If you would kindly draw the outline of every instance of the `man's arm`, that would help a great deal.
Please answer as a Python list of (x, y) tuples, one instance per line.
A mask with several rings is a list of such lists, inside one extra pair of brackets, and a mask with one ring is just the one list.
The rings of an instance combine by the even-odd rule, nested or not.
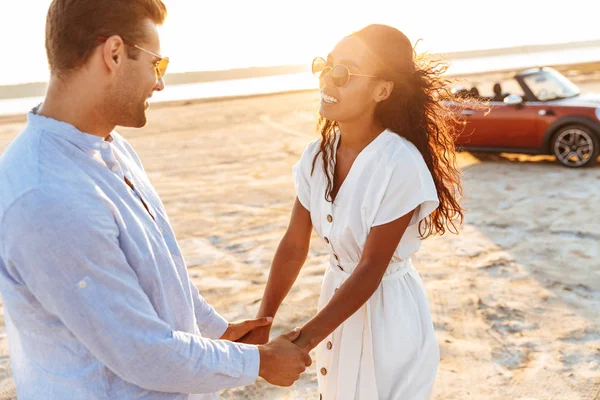
[(212, 339), (220, 339), (229, 326), (228, 321), (219, 314), (216, 311), (199, 293), (197, 288), (190, 279), (189, 281), (194, 303), (194, 310), (199, 330), (203, 336)]
[(119, 231), (108, 209), (97, 204), (98, 199), (74, 199), (64, 194), (34, 191), (24, 196), (7, 211), (1, 223), (5, 238), (3, 250), (4, 257), (12, 267), (16, 279), (23, 282), (47, 311), (56, 315), (82, 344), (108, 368), (123, 379), (148, 390), (187, 393), (203, 393), (250, 384), (256, 379), (259, 371), (259, 353), (256, 347), (225, 341), (215, 341), (172, 329), (158, 316), (119, 246)]

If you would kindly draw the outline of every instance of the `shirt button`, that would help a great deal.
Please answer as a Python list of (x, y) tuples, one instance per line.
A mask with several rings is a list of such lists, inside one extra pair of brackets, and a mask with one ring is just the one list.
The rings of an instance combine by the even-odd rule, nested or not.
[(333, 346), (332, 343), (333, 342), (328, 341), (327, 344), (327, 349), (330, 350), (331, 350)]
[(327, 372), (326, 368), (321, 368), (320, 372), (322, 375), (326, 375), (327, 373)]
[(331, 215), (327, 215), (327, 220), (330, 224), (333, 220), (333, 217)]
[(117, 172), (119, 172), (119, 167), (115, 165), (115, 166), (112, 167), (111, 170), (116, 173)]
[(106, 150), (109, 149), (110, 146), (109, 143), (105, 143), (107, 142), (103, 143), (102, 143), (101, 147)]
[(86, 282), (82, 280), (82, 281), (79, 282), (78, 285), (79, 288), (83, 288), (82, 289), (87, 287), (87, 282)]
[(324, 240), (326, 244), (329, 244), (330, 242), (328, 238), (326, 237), (324, 237)]

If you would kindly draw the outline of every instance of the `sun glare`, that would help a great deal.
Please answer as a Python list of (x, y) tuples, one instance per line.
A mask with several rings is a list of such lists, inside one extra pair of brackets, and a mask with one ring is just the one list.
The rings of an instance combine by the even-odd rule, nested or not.
[[(422, 39), (416, 50), (431, 52), (494, 48), (536, 43), (564, 42), (600, 38), (596, 28), (595, 13), (580, 12), (590, 4), (585, 0), (573, 0), (559, 12), (547, 4), (514, 0), (507, 0), (491, 14), (478, 0), (433, 0), (427, 3), (374, 0), (368, 3), (345, 0), (288, 2), (273, 0), (211, 2), (165, 0), (170, 15), (162, 31), (162, 52), (170, 56), (171, 62), (169, 72), (195, 71), (309, 63), (316, 55), (324, 56), (344, 36), (371, 23), (384, 23), (400, 28), (413, 42)], [(50, 0), (10, 1), (2, 14), (3, 20), (0, 26), (0, 51), (4, 54), (18, 54), (18, 62), (6, 64), (0, 79), (0, 85), (5, 84), (47, 80), (47, 72), (44, 45), (45, 16)], [(551, 29), (555, 26), (562, 26), (569, 21), (578, 21), (565, 29)]]

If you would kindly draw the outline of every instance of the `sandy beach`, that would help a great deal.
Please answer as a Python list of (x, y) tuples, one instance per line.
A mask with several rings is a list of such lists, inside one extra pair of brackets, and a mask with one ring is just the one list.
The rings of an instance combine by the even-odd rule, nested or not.
[[(463, 178), (467, 215), (459, 234), (426, 239), (414, 262), (426, 285), (441, 351), (441, 363), (434, 396), (436, 400), (488, 399), (551, 400), (600, 400), (600, 165), (585, 169), (566, 169), (547, 156), (459, 154)], [(254, 316), (259, 305), (273, 254), (287, 225), (294, 196), (291, 168), (308, 142), (317, 137), (314, 129), (318, 98), (316, 91), (219, 101), (182, 101), (151, 108), (148, 125), (141, 130), (119, 129), (139, 153), (150, 178), (162, 198), (186, 258), (191, 277), (211, 304), (230, 321)], [(274, 320), (274, 336), (304, 323), (315, 313), (321, 280), (327, 261), (326, 249), (314, 235), (310, 254), (299, 279)], [(253, 386), (222, 392), (222, 399), (318, 399), (314, 364), (292, 388), (276, 388), (259, 379)], [(0, 317), (0, 399), (15, 399), (4, 327)], [(0, 153), (22, 128), (24, 116), (0, 119)], [(595, 76), (572, 77), (582, 90), (600, 91), (600, 83)]]

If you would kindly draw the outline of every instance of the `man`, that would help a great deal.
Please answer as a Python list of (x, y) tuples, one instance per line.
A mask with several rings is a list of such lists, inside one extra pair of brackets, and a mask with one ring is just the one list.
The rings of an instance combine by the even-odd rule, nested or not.
[(51, 75), (45, 101), (28, 115), (28, 125), (0, 157), (0, 288), (3, 299), (14, 378), (19, 399), (215, 399), (217, 390), (250, 384), (259, 376), (276, 385), (291, 385), (311, 362), (308, 354), (293, 344), (298, 332), (294, 330), (262, 346), (233, 343), (255, 327), (271, 323), (267, 318), (228, 324), (200, 295), (190, 279), (164, 208), (132, 147), (113, 130), (115, 126), (144, 127), (149, 99), (154, 91), (164, 90), (163, 76), (168, 60), (161, 56), (157, 28), (166, 18), (166, 8), (160, 0), (54, 0), (47, 14), (46, 46)]

